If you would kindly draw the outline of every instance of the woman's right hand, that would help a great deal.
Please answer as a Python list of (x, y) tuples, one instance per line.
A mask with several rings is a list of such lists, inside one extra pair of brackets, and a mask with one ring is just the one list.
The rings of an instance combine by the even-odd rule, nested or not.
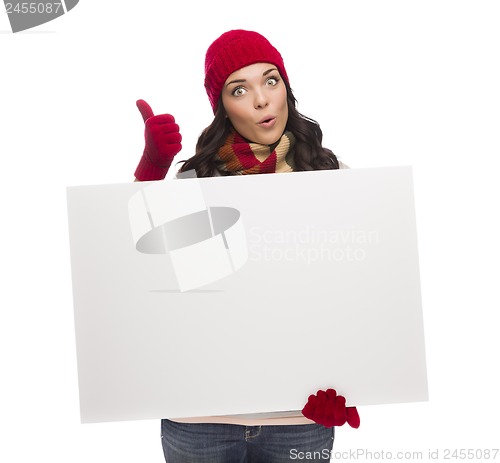
[(136, 179), (140, 181), (156, 180), (160, 180), (164, 179), (175, 156), (182, 148), (181, 142), (182, 138), (177, 125), (173, 116), (169, 114), (154, 115), (152, 110), (148, 103), (143, 100), (138, 100), (136, 103), (145, 123), (145, 146), (143, 154), (135, 172)]

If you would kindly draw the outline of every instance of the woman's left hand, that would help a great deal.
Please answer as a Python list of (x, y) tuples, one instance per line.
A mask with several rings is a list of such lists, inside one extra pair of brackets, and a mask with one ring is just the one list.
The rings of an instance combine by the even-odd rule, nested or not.
[(329, 389), (325, 391), (319, 390), (316, 395), (310, 395), (307, 403), (302, 410), (302, 414), (307, 418), (326, 427), (341, 426), (347, 422), (352, 428), (358, 428), (360, 424), (360, 419), (356, 407), (345, 407), (346, 399), (342, 396), (337, 394), (334, 389)]

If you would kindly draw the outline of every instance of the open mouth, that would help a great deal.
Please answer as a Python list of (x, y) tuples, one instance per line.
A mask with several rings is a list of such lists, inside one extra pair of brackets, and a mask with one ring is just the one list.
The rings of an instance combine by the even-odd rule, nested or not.
[(259, 122), (259, 125), (265, 127), (270, 127), (274, 125), (276, 118), (274, 117), (267, 117)]

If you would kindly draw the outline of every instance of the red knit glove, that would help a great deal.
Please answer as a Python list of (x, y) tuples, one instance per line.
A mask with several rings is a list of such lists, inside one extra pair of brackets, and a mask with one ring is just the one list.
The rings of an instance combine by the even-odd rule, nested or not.
[(305, 417), (317, 423), (329, 428), (335, 426), (341, 426), (347, 422), (352, 428), (358, 428), (360, 424), (360, 419), (356, 407), (345, 407), (346, 399), (342, 396), (337, 394), (334, 389), (329, 389), (325, 391), (319, 390), (316, 395), (310, 395), (307, 403), (303, 409), (302, 412)]
[(160, 180), (164, 179), (172, 162), (174, 157), (182, 149), (181, 142), (182, 138), (179, 132), (179, 127), (175, 122), (174, 117), (168, 114), (157, 115), (155, 116), (150, 106), (143, 100), (138, 100), (136, 103), (145, 123), (145, 146), (143, 154), (135, 172), (135, 176), (139, 181)]

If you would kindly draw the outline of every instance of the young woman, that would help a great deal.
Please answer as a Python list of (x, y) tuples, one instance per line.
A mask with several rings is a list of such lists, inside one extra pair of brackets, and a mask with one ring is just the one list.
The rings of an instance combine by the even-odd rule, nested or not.
[[(183, 172), (194, 169), (198, 177), (336, 169), (345, 167), (332, 152), (322, 146), (322, 132), (318, 123), (298, 112), (282, 57), (266, 38), (253, 31), (233, 30), (223, 34), (211, 44), (206, 54), (205, 65), (205, 86), (214, 114), (214, 120), (201, 134), (197, 142), (195, 155), (184, 161), (178, 172)], [(223, 462), (253, 462), (276, 463), (310, 458), (329, 460), (334, 436), (334, 427), (347, 423), (356, 429), (360, 422), (356, 407), (345, 407), (346, 399), (329, 389), (310, 396), (301, 414), (261, 419), (246, 416), (204, 417), (170, 420), (162, 419), (162, 442), (165, 458), (168, 463)], [(155, 116), (147, 103), (140, 99), (137, 104), (145, 123), (145, 149), (135, 173), (136, 181), (163, 180), (174, 158), (181, 149), (181, 135), (173, 117), (167, 114)]]

